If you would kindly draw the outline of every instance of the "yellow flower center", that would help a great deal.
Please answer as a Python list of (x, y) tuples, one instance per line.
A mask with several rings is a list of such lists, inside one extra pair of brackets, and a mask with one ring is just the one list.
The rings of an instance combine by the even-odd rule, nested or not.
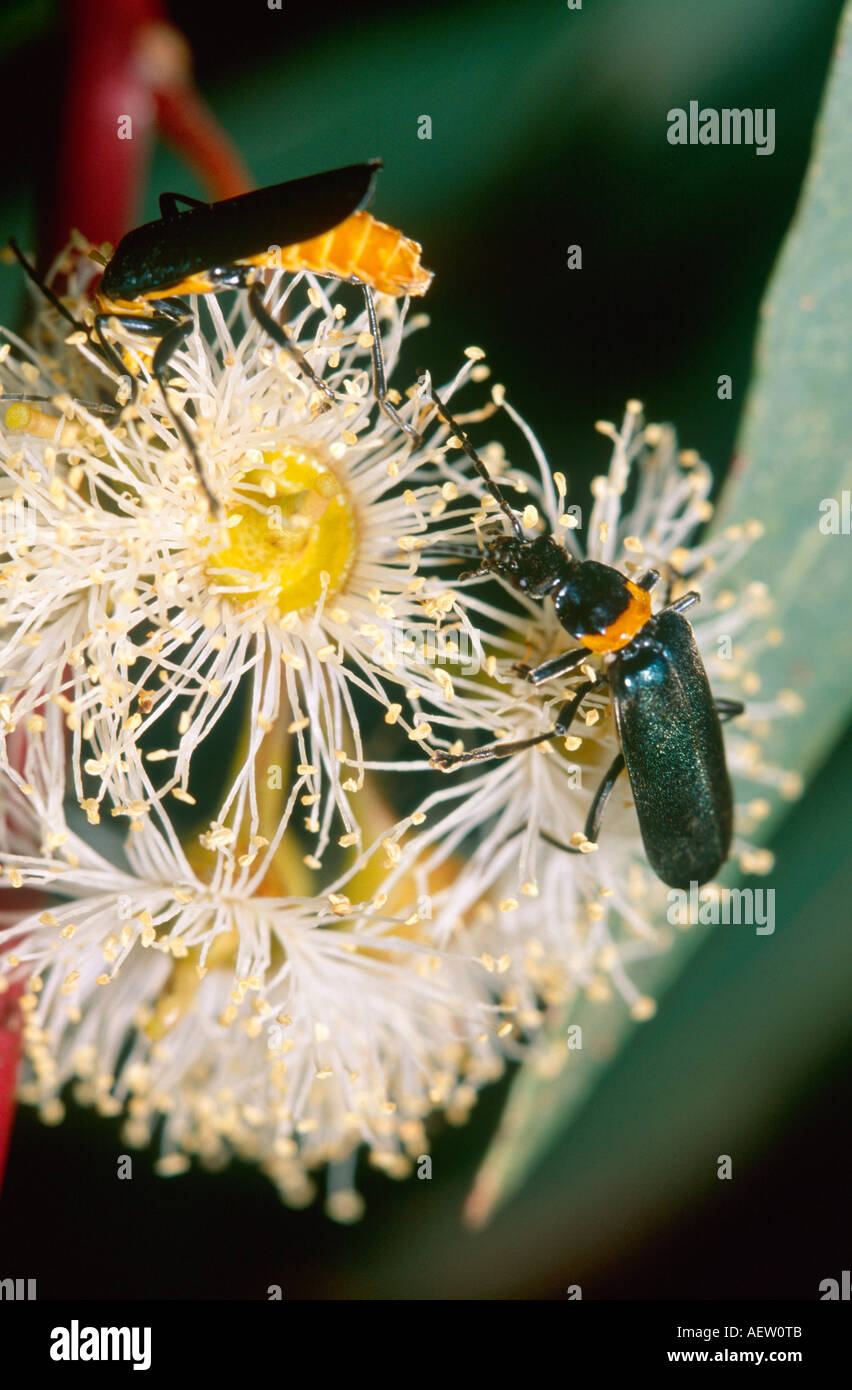
[[(183, 958), (176, 960), (169, 976), (153, 1008), (152, 1014), (144, 1030), (148, 1037), (155, 1042), (161, 1041), (183, 1017), (194, 1008), (201, 977), (197, 971), (201, 948), (195, 947)], [(240, 936), (235, 929), (218, 935), (207, 954), (204, 973), (212, 969), (235, 968)]]
[[(207, 569), (220, 585), (240, 586), (232, 597), (248, 603), (264, 592), (275, 598), (281, 614), (307, 608), (318, 600), (324, 589), (331, 595), (343, 584), (355, 553), (356, 529), (353, 508), (333, 471), (312, 452), (291, 446), (264, 456), (264, 467), (248, 472), (237, 487), (244, 500), (227, 510), (228, 544), (209, 558)], [(245, 588), (247, 578), (257, 576), (257, 587)]]

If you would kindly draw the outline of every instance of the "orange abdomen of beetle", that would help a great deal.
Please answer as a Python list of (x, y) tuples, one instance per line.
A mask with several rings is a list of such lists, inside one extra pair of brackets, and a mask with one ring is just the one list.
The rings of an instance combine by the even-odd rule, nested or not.
[(287, 270), (295, 271), (302, 269), (347, 280), (359, 280), (379, 292), (395, 296), (408, 295), (419, 296), (426, 292), (432, 280), (432, 272), (423, 267), (420, 260), (421, 246), (398, 230), (373, 218), (371, 214), (359, 210), (327, 233), (307, 241), (284, 247), (274, 263)]

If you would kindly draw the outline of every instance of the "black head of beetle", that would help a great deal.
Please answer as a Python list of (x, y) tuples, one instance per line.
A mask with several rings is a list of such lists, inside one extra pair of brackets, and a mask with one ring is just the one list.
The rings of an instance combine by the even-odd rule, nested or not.
[(501, 535), (485, 544), (482, 568), (489, 570), (522, 592), (537, 598), (544, 597), (559, 588), (577, 564), (550, 536), (541, 536), (533, 540)]

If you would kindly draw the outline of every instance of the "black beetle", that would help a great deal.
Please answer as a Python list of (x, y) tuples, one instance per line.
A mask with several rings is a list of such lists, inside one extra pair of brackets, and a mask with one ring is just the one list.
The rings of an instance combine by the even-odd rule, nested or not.
[[(465, 763), (509, 756), (552, 738), (566, 736), (585, 696), (594, 688), (608, 683), (621, 749), (604, 776), (593, 798), (584, 830), (585, 843), (596, 843), (605, 804), (622, 770), (627, 767), (646, 856), (657, 876), (671, 887), (683, 889), (712, 880), (728, 857), (732, 832), (732, 796), (720, 723), (744, 711), (741, 702), (714, 700), (690, 624), (682, 613), (701, 597), (692, 590), (652, 615), (650, 592), (661, 576), (650, 569), (633, 582), (614, 567), (591, 560), (577, 561), (550, 535), (527, 540), (520, 522), (459, 425), (430, 386), (430, 394), (440, 416), (452, 430), (512, 528), (512, 534), (490, 539), (476, 552), (480, 564), (470, 577), (491, 573), (533, 598), (552, 597), (559, 622), (582, 645), (532, 668), (519, 668), (534, 685), (572, 673), (594, 653), (606, 657), (605, 668), (580, 684), (561, 708), (552, 729), (522, 740), (486, 745), (464, 753), (434, 752), (431, 763), (445, 771)], [(543, 838), (572, 853), (584, 852), (577, 846), (563, 844), (546, 833)]]
[[(169, 404), (167, 389), (171, 360), (191, 332), (194, 321), (180, 295), (214, 293), (227, 289), (245, 289), (252, 316), (330, 403), (334, 395), (265, 307), (258, 273), (266, 268), (300, 269), (357, 283), (363, 291), (370, 328), (374, 394), (382, 410), (419, 443), (421, 437), (398, 413), (389, 398), (372, 290), (395, 295), (423, 295), (433, 278), (420, 262), (420, 245), (363, 211), (382, 161), (374, 160), (258, 189), (212, 204), (179, 193), (160, 194), (160, 218), (127, 232), (107, 262), (95, 298), (94, 341), (99, 354), (120, 376), (125, 368), (108, 335), (112, 319), (134, 333), (158, 340), (151, 365), (170, 416), (182, 439), (213, 511), (218, 510), (188, 426)], [(38, 275), (12, 239), (9, 246), (32, 281), (76, 330), (88, 333)]]

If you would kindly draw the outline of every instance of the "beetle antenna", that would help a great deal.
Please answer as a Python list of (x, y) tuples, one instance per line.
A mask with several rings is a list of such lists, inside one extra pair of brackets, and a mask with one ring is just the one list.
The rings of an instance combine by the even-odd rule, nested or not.
[(89, 337), (88, 329), (82, 322), (76, 319), (53, 291), (39, 275), (34, 266), (27, 260), (14, 238), (10, 238), (8, 244), (13, 253), (29, 279), (58, 312), (71, 324), (76, 331), (82, 331)]
[(427, 556), (436, 555), (444, 555), (460, 559), (481, 558), (482, 552), (478, 546), (462, 542), (454, 543), (451, 539), (431, 542), (422, 548), (421, 553)]
[[(525, 539), (523, 529), (515, 511), (510, 506), (482, 460), (474, 448), (465, 432), (452, 416), (429, 382), (428, 391), (440, 417), (452, 430), (464, 451), (471, 460), (477, 473), (484, 483), (488, 491), (509, 521), (517, 538), (521, 540)], [(420, 377), (421, 384), (425, 384), (426, 378)]]

